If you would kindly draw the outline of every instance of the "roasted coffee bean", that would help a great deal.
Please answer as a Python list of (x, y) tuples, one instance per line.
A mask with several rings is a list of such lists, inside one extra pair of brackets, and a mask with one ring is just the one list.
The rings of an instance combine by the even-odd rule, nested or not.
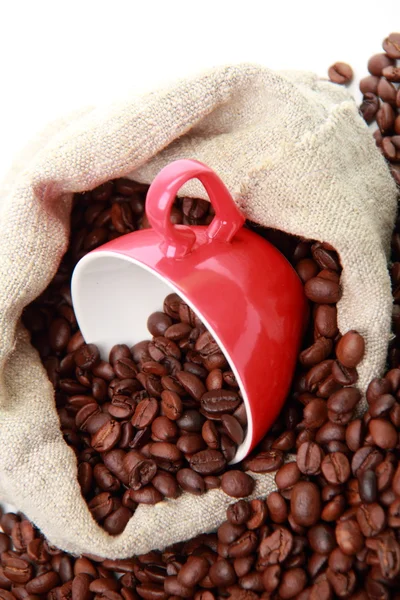
[(203, 393), (201, 400), (201, 406), (203, 413), (210, 417), (219, 418), (226, 413), (233, 413), (238, 407), (240, 403), (240, 398), (236, 392), (232, 390), (213, 390)]
[(58, 585), (60, 581), (58, 574), (53, 571), (49, 571), (32, 579), (27, 583), (26, 587), (27, 593), (32, 594), (39, 595), (48, 593), (50, 590)]
[(74, 353), (74, 360), (76, 365), (82, 369), (90, 369), (98, 363), (100, 359), (99, 351), (96, 345), (92, 344), (82, 344)]
[(369, 423), (369, 429), (374, 443), (379, 447), (385, 449), (392, 449), (396, 447), (398, 443), (398, 434), (394, 426), (389, 422), (383, 419), (372, 419)]
[(190, 465), (193, 470), (202, 475), (208, 475), (220, 473), (224, 468), (226, 464), (226, 461), (222, 453), (217, 450), (212, 449), (208, 449), (199, 452), (193, 455), (190, 459)]
[(258, 473), (264, 473), (274, 471), (278, 469), (283, 463), (283, 453), (278, 450), (269, 450), (271, 451), (262, 452), (258, 454), (254, 457), (246, 460), (246, 468), (251, 471)]
[(154, 398), (146, 398), (139, 402), (135, 410), (135, 412), (132, 418), (132, 423), (135, 428), (139, 429), (143, 429), (151, 424), (153, 420), (154, 420), (158, 413), (159, 407), (157, 400)]
[(251, 508), (249, 503), (244, 500), (240, 500), (230, 505), (227, 510), (227, 518), (230, 523), (234, 525), (242, 525), (248, 521), (251, 515)]
[(185, 454), (193, 454), (198, 452), (206, 448), (205, 442), (203, 438), (200, 434), (196, 433), (186, 433), (177, 440), (176, 444), (178, 449)]
[(174, 392), (168, 390), (164, 390), (161, 395), (162, 400), (161, 403), (161, 408), (163, 412), (167, 418), (174, 421), (178, 419), (182, 416), (183, 407), (182, 402), (178, 394)]
[(14, 524), (11, 533), (11, 537), (15, 550), (22, 552), (25, 552), (29, 543), (34, 539), (35, 535), (34, 529), (31, 523), (27, 520), (23, 520)]
[(383, 102), (381, 106), (377, 113), (376, 118), (377, 123), (382, 134), (383, 135), (387, 135), (392, 129), (394, 124), (395, 118), (395, 113), (393, 107), (389, 103)]
[(247, 496), (251, 494), (254, 488), (255, 482), (252, 477), (245, 473), (241, 471), (237, 470), (232, 470), (223, 474), (221, 478), (221, 487), (224, 492), (228, 495), (237, 498), (243, 497)]
[(336, 540), (341, 551), (346, 555), (355, 555), (363, 549), (364, 545), (364, 539), (359, 526), (357, 522), (351, 519), (349, 520), (339, 521), (336, 527), (335, 532)]
[(103, 526), (106, 531), (112, 535), (117, 535), (121, 533), (125, 529), (126, 525), (131, 517), (132, 513), (126, 506), (121, 506), (112, 512), (104, 519)]
[(196, 410), (184, 410), (181, 415), (177, 421), (179, 428), (184, 431), (191, 432), (197, 432), (201, 431), (203, 424), (205, 420), (204, 416)]
[(336, 354), (339, 360), (345, 367), (350, 368), (356, 367), (363, 358), (365, 346), (363, 337), (357, 331), (348, 331), (339, 341), (336, 347)]
[(220, 440), (218, 431), (215, 425), (212, 421), (205, 421), (202, 427), (202, 437), (204, 441), (210, 448), (214, 449), (218, 449), (220, 445)]
[(383, 456), (381, 452), (377, 449), (372, 446), (364, 446), (357, 450), (352, 459), (351, 466), (353, 474), (358, 478), (364, 470), (374, 469), (383, 461)]
[(379, 80), (381, 73), (377, 76), (370, 75), (360, 80), (359, 86), (360, 90), (363, 95), (370, 93), (376, 94), (377, 92), (377, 88), (379, 81)]
[(295, 462), (291, 462), (284, 465), (278, 470), (275, 476), (275, 481), (278, 489), (283, 490), (291, 488), (300, 480), (301, 474), (298, 466)]
[(3, 573), (6, 578), (14, 584), (25, 584), (31, 580), (33, 572), (32, 565), (28, 561), (18, 557), (18, 554), (8, 551), (1, 554), (1, 561), (3, 569)]
[(204, 558), (200, 556), (190, 556), (187, 561), (180, 570), (177, 576), (178, 582), (183, 585), (187, 587), (192, 587), (199, 583), (207, 574), (209, 570), (209, 565), (208, 561)]
[(237, 419), (233, 416), (229, 414), (224, 414), (221, 418), (223, 429), (232, 440), (235, 444), (240, 445), (243, 441), (244, 437), (244, 433), (243, 429)]
[(384, 53), (380, 53), (373, 56), (369, 59), (368, 64), (368, 70), (373, 76), (381, 77), (383, 73), (383, 69), (394, 64), (394, 60)]
[(142, 459), (144, 460), (139, 460), (130, 472), (129, 477), (129, 485), (133, 490), (137, 490), (141, 488), (150, 483), (156, 474), (157, 470), (157, 465), (153, 460), (149, 459)]
[(264, 567), (281, 563), (288, 557), (293, 547), (293, 537), (289, 530), (279, 526), (272, 534), (264, 539), (261, 543), (259, 549), (260, 564)]
[(285, 501), (281, 495), (277, 492), (271, 492), (267, 498), (266, 502), (270, 517), (273, 522), (279, 524), (283, 523), (287, 520), (288, 514), (288, 510), (287, 505)]
[[(360, 107), (360, 112), (364, 119), (368, 124), (374, 120), (379, 109), (379, 99), (376, 93), (370, 92), (366, 92), (363, 97), (363, 101)], [(377, 93), (378, 91), (379, 80), (378, 79), (376, 90)]]
[(329, 78), (333, 83), (342, 84), (346, 84), (350, 83), (353, 77), (353, 72), (351, 67), (346, 63), (340, 62), (336, 62), (329, 68), (328, 73)]
[(294, 485), (291, 496), (290, 504), (293, 517), (298, 525), (309, 527), (315, 524), (321, 516), (321, 503), (320, 492), (317, 486), (313, 483), (303, 481)]
[(319, 473), (321, 468), (321, 464), (324, 456), (323, 452), (319, 445), (313, 442), (305, 442), (298, 447), (296, 459), (299, 471), (305, 475), (315, 475)]
[(315, 277), (306, 282), (304, 289), (305, 293), (308, 299), (319, 304), (335, 304), (340, 300), (341, 294), (340, 286), (337, 282), (324, 279), (320, 277)]
[(120, 438), (121, 434), (121, 426), (119, 422), (112, 420), (110, 420), (103, 425), (92, 435), (91, 442), (92, 447), (99, 452), (106, 452), (112, 449), (118, 442)]
[(383, 42), (382, 46), (387, 55), (392, 59), (400, 59), (400, 33), (391, 33)]
[(204, 481), (202, 477), (197, 473), (191, 469), (185, 468), (178, 471), (176, 475), (177, 480), (182, 489), (196, 495), (200, 495), (204, 493), (206, 489)]
[(326, 480), (333, 485), (345, 483), (349, 479), (351, 472), (350, 465), (346, 455), (341, 452), (333, 452), (325, 456), (321, 464), (321, 470)]
[(357, 521), (362, 532), (365, 537), (372, 537), (378, 535), (386, 527), (386, 518), (385, 513), (381, 506), (377, 503), (372, 503), (368, 504), (362, 504), (357, 508), (356, 515)]

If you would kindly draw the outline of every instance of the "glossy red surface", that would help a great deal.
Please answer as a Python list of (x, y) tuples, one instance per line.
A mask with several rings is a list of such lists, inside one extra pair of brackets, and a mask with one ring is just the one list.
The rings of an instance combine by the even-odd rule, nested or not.
[[(295, 271), (279, 251), (260, 236), (242, 227), (244, 220), (223, 184), (211, 170), (197, 162), (185, 160), (172, 163), (157, 176), (149, 191), (147, 202), (147, 213), (153, 229), (134, 232), (107, 243), (94, 252), (107, 250), (125, 255), (146, 266), (176, 287), (189, 301), (217, 336), (235, 367), (248, 399), (253, 427), (250, 449), (254, 447), (265, 434), (279, 413), (289, 390), (307, 313), (307, 305), (302, 285)], [(178, 189), (189, 177), (198, 177), (202, 180), (216, 209), (216, 217), (209, 227), (173, 227), (169, 221), (169, 211)]]

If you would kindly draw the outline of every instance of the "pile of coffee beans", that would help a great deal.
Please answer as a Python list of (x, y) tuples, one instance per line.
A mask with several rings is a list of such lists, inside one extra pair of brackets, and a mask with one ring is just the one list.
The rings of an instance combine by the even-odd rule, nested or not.
[[(369, 75), (360, 81), (359, 87), (363, 97), (360, 112), (368, 124), (376, 123), (378, 127), (374, 133), (376, 144), (389, 163), (394, 180), (400, 185), (400, 91), (399, 87), (400, 79), (400, 33), (391, 33), (383, 42), (382, 47), (384, 52), (373, 55), (368, 62)], [(345, 63), (336, 63), (328, 69), (329, 78), (335, 83), (346, 84), (350, 82), (353, 76), (353, 72), (350, 66)]]
[[(202, 535), (163, 551), (117, 561), (90, 556), (74, 558), (51, 546), (23, 515), (5, 514), (0, 518), (0, 600), (133, 600), (137, 599), (254, 600), (261, 598), (320, 600), (339, 598), (383, 600), (399, 597), (400, 569), (400, 220), (396, 224), (392, 239), (393, 329), (385, 378), (372, 380), (367, 391), (368, 412), (354, 419), (360, 395), (357, 389), (357, 366), (364, 355), (364, 340), (356, 330), (339, 335), (336, 304), (341, 296), (339, 258), (330, 244), (301, 239), (246, 224), (277, 246), (291, 262), (302, 280), (311, 309), (311, 318), (299, 358), (294, 383), (281, 416), (251, 456), (233, 469), (227, 466), (245, 432), (246, 416), (237, 383), (218, 346), (190, 308), (175, 295), (167, 296), (162, 312), (149, 316), (148, 327), (152, 338), (131, 348), (121, 344), (112, 348), (108, 362), (101, 359), (96, 347), (84, 344), (72, 309), (70, 279), (75, 264), (86, 253), (106, 241), (148, 225), (144, 212), (147, 187), (122, 178), (74, 198), (71, 245), (50, 287), (25, 310), (24, 319), (53, 384), (64, 438), (77, 454), (80, 486), (95, 518), (111, 533), (121, 533), (138, 503), (156, 503), (164, 497), (174, 498), (183, 490), (198, 494), (219, 486), (237, 500), (227, 511), (227, 519), (214, 534)], [(366, 121), (378, 123), (375, 139), (389, 163), (395, 180), (399, 183), (399, 89), (400, 34), (393, 33), (383, 41), (384, 53), (372, 57), (367, 65), (371, 74), (359, 84), (364, 97), (360, 110)], [(171, 216), (172, 223), (207, 225), (214, 212), (207, 201), (184, 198), (176, 201)], [(250, 472), (274, 472), (277, 489), (264, 500), (245, 501), (255, 486)], [(353, 76), (349, 67), (338, 62), (330, 71), (331, 79), (344, 84)], [(287, 452), (296, 452), (296, 460), (283, 464)]]

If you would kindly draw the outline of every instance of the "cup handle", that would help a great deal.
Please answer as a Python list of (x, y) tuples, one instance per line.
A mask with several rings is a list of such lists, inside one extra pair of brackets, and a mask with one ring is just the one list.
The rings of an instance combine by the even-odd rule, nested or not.
[(169, 257), (182, 258), (190, 252), (196, 239), (194, 231), (188, 226), (174, 226), (170, 221), (170, 214), (173, 203), (180, 188), (188, 181), (193, 178), (197, 178), (204, 186), (215, 210), (215, 217), (207, 229), (206, 234), (209, 239), (228, 243), (245, 222), (245, 218), (236, 206), (228, 190), (222, 181), (210, 168), (198, 161), (190, 159), (182, 159), (173, 162), (162, 169), (152, 183), (147, 193), (146, 212), (150, 225), (163, 239), (161, 247), (165, 255)]

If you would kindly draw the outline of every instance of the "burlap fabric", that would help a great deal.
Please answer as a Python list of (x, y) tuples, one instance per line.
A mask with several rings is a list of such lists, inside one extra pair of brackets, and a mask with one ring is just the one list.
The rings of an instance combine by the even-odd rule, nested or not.
[[(54, 545), (76, 554), (87, 552), (112, 558), (146, 552), (218, 527), (231, 500), (218, 489), (200, 497), (183, 494), (180, 499), (163, 502), (153, 507), (139, 507), (123, 533), (113, 539), (95, 524), (78, 488), (75, 456), (62, 439), (51, 387), (38, 356), (20, 322), (21, 310), (44, 290), (52, 278), (67, 247), (72, 193), (90, 189), (109, 179), (126, 176), (149, 183), (162, 166), (175, 159), (189, 157), (205, 162), (221, 176), (247, 218), (263, 225), (332, 244), (338, 250), (343, 267), (343, 297), (338, 306), (340, 332), (353, 328), (365, 335), (366, 355), (359, 369), (361, 389), (383, 369), (389, 337), (392, 304), (387, 260), (396, 207), (396, 188), (368, 130), (358, 114), (356, 106), (345, 90), (307, 73), (279, 73), (252, 65), (220, 67), (145, 96), (130, 98), (106, 108), (88, 109), (50, 126), (21, 156), (3, 187), (0, 212), (0, 494), (35, 522)], [(256, 495), (264, 496), (274, 488), (273, 474), (258, 476)], [(184, 194), (205, 197), (203, 187), (190, 183), (183, 189)]]

